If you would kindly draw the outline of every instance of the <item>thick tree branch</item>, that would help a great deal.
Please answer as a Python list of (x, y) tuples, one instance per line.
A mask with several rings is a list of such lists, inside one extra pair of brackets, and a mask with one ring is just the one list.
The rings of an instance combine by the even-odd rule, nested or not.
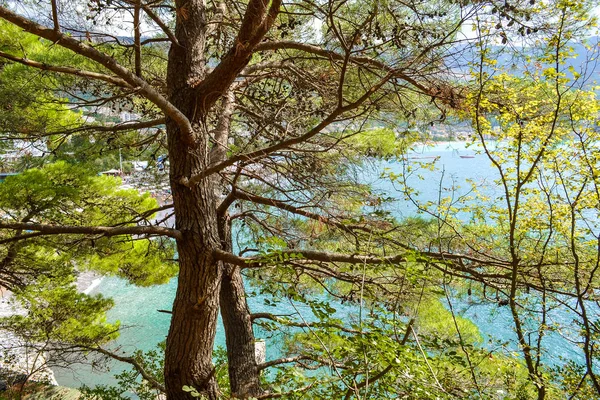
[[(256, 46), (255, 51), (283, 50), (287, 49), (292, 50), (296, 50), (320, 56), (326, 59), (341, 61), (345, 60), (346, 56), (319, 46), (291, 41), (270, 41), (260, 43)], [(410, 76), (378, 60), (369, 57), (353, 56), (349, 56), (348, 61), (353, 64), (371, 67), (387, 72), (394, 72), (394, 77), (401, 79), (415, 87), (424, 93), (429, 93), (430, 89), (426, 86), (420, 83)]]
[[(250, 201), (256, 204), (261, 204), (274, 207), (321, 222), (327, 225), (332, 226), (349, 233), (353, 233), (356, 231), (362, 231), (371, 234), (378, 235), (393, 244), (405, 250), (413, 251), (417, 251), (424, 256), (436, 260), (457, 262), (468, 261), (483, 265), (487, 265), (501, 267), (506, 267), (510, 264), (506, 262), (503, 263), (496, 260), (487, 260), (464, 254), (443, 252), (438, 252), (422, 251), (413, 248), (399, 241), (385, 236), (391, 231), (378, 231), (366, 225), (346, 224), (336, 221), (332, 218), (325, 217), (294, 206), (282, 201), (263, 197), (237, 190), (231, 194), (237, 199)], [(463, 271), (469, 271), (465, 267)]]
[[(208, 176), (220, 171), (240, 161), (247, 161), (252, 162), (276, 151), (284, 148), (288, 146), (288, 143), (293, 144), (306, 140), (316, 135), (333, 122), (341, 113), (338, 108), (314, 128), (304, 135), (298, 138), (288, 139), (266, 148), (257, 150), (249, 153), (235, 155), (224, 161), (208, 168), (199, 174), (195, 175), (188, 179), (184, 178), (182, 179), (181, 183), (188, 186), (194, 186)], [(301, 138), (307, 138), (300, 141), (296, 140)]]
[(58, 13), (57, 0), (51, 0), (52, 13), (52, 17), (54, 28), (54, 29), (57, 33), (60, 32), (60, 26), (58, 17)]
[(9, 238), (0, 240), (0, 245), (6, 244), (8, 243), (15, 242), (23, 240), (37, 237), (42, 236), (44, 236), (44, 233), (40, 232), (32, 232), (34, 233), (23, 234), (19, 234)]
[(278, 200), (255, 195), (249, 193), (236, 190), (234, 195), (236, 199), (249, 201), (256, 204), (260, 204), (274, 207), (299, 215), (321, 222), (328, 225), (336, 227), (341, 230), (351, 233), (357, 230), (361, 230), (371, 232), (370, 228), (360, 225), (355, 225), (346, 224), (333, 220), (333, 218), (326, 217), (294, 206), (285, 202)]
[(261, 371), (267, 368), (278, 365), (289, 363), (293, 363), (297, 361), (306, 360), (314, 360), (314, 358), (304, 355), (298, 355), (298, 356), (282, 358), (273, 360), (257, 365), (258, 370)]
[(4, 7), (0, 7), (0, 17), (22, 28), (27, 32), (51, 41), (74, 52), (100, 64), (120, 77), (131, 86), (139, 89), (141, 94), (162, 110), (167, 116), (175, 121), (185, 136), (184, 140), (190, 144), (194, 143), (193, 138), (193, 128), (188, 118), (155, 89), (145, 81), (137, 76), (126, 68), (117, 63), (115, 59), (91, 46), (66, 35), (47, 28), (17, 14)]
[(253, 322), (257, 319), (268, 319), (277, 322), (281, 323), (282, 325), (296, 327), (308, 328), (319, 327), (317, 328), (328, 327), (335, 328), (347, 333), (356, 334), (360, 334), (361, 332), (357, 330), (348, 328), (338, 324), (326, 323), (321, 323), (317, 322), (313, 323), (305, 322), (300, 322), (302, 323), (287, 320), (276, 315), (269, 313), (255, 313), (250, 316)]
[(6, 222), (0, 222), (0, 229), (18, 230), (35, 231), (50, 235), (53, 234), (98, 234), (106, 236), (129, 235), (158, 235), (171, 237), (177, 239), (181, 239), (182, 235), (180, 231), (174, 229), (156, 226), (133, 226), (117, 227), (95, 226), (83, 226), (51, 225), (34, 223)]
[[(294, 261), (303, 261), (332, 262), (336, 262), (356, 264), (397, 264), (405, 262), (406, 258), (402, 255), (388, 256), (373, 256), (353, 254), (347, 254), (315, 251), (311, 250), (283, 250), (274, 254), (284, 256), (292, 256)], [(269, 256), (240, 257), (220, 249), (216, 249), (212, 251), (216, 258), (229, 263), (237, 265), (241, 267), (250, 267), (254, 265), (266, 262)]]
[(192, 84), (196, 87), (199, 95), (199, 107), (205, 112), (210, 109), (229, 87), (242, 70), (249, 62), (254, 49), (271, 27), (279, 12), (282, 0), (273, 0), (268, 10), (266, 6), (270, 3), (263, 0), (251, 0), (248, 4), (238, 35), (233, 46), (222, 59), (218, 66), (201, 81)]
[[(144, 121), (130, 121), (107, 126), (105, 125), (94, 125), (90, 124), (71, 129), (67, 129), (59, 131), (47, 132), (36, 134), (35, 137), (40, 137), (58, 135), (70, 135), (84, 132), (101, 133), (109, 132), (114, 133), (125, 131), (133, 131), (150, 128), (165, 124), (165, 118), (161, 117), (154, 120)], [(10, 140), (18, 137), (14, 135), (10, 135)], [(31, 138), (31, 134), (30, 136), (26, 136), (26, 138)]]
[(132, 86), (127, 82), (121, 78), (96, 72), (88, 71), (70, 67), (56, 66), (24, 58), (17, 57), (2, 51), (0, 51), (0, 57), (31, 67), (43, 70), (61, 73), (105, 81), (114, 85), (126, 88), (131, 88)]
[(247, 153), (235, 155), (224, 161), (216, 165), (209, 167), (200, 173), (189, 178), (185, 177), (181, 179), (180, 183), (187, 186), (192, 186), (198, 183), (208, 176), (220, 171), (240, 161), (246, 161), (253, 162), (275, 152), (306, 141), (320, 133), (324, 129), (335, 121), (338, 117), (347, 112), (355, 109), (359, 107), (394, 76), (394, 72), (390, 72), (383, 78), (369, 89), (365, 91), (363, 95), (353, 102), (342, 107), (338, 107), (334, 110), (316, 126), (303, 135), (285, 140), (268, 147)]
[(130, 121), (116, 124), (108, 126), (102, 125), (89, 125), (78, 128), (65, 132), (70, 134), (84, 131), (105, 132), (115, 132), (133, 130), (137, 130), (151, 128), (156, 126), (165, 124), (165, 118), (161, 117), (153, 120), (145, 121)]
[(258, 319), (267, 319), (276, 320), (282, 317), (283, 316), (291, 316), (294, 314), (276, 315), (271, 313), (265, 312), (261, 312), (257, 313), (252, 313), (250, 316), (252, 322), (253, 320), (253, 322)]
[(141, 0), (135, 0), (134, 5), (133, 21), (134, 31), (134, 55), (135, 75), (142, 79), (141, 51), (141, 39), (140, 22)]

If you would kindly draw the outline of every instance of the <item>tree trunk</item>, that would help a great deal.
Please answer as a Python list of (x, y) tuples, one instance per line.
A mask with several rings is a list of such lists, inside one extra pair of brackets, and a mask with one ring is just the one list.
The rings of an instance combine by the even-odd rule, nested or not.
[(170, 329), (168, 334), (165, 361), (165, 383), (168, 400), (192, 398), (181, 390), (184, 385), (194, 386), (211, 399), (216, 399), (217, 391), (212, 363), (213, 344), (216, 330), (222, 267), (212, 256), (212, 250), (219, 246), (216, 218), (216, 200), (209, 181), (190, 189), (177, 183), (177, 177), (202, 170), (200, 165), (206, 165), (182, 143), (173, 122), (167, 122), (172, 180), (171, 184), (176, 218), (176, 228), (182, 232), (183, 238), (177, 241), (177, 245), (180, 270)]
[(242, 277), (239, 267), (229, 265), (223, 275), (221, 291), (221, 313), (225, 329), (228, 352), (228, 368), (232, 397), (245, 398), (259, 396), (262, 392), (260, 385), (260, 374), (258, 370), (255, 354), (255, 339), (253, 334), (252, 323), (249, 310), (247, 306)]
[[(189, 230), (178, 244), (180, 267), (177, 292), (173, 307), (171, 325), (167, 339), (165, 362), (165, 383), (168, 400), (192, 398), (182, 391), (184, 385), (193, 386), (213, 400), (218, 396), (212, 361), (212, 356), (219, 304), (220, 274), (221, 269), (210, 256), (211, 247), (204, 242), (210, 239), (210, 232), (198, 230)], [(193, 213), (182, 218), (198, 228), (202, 219)], [(182, 229), (179, 222), (178, 229)]]
[[(227, 346), (227, 359), (229, 367), (229, 382), (231, 389), (231, 396), (242, 399), (259, 396), (263, 392), (260, 388), (260, 374), (256, 362), (254, 339), (254, 333), (252, 329), (252, 321), (248, 307), (242, 274), (238, 266), (225, 264), (221, 284), (221, 315), (225, 329), (225, 339)], [(219, 232), (223, 249), (230, 252), (232, 248), (230, 221), (224, 216), (219, 222)]]
[(212, 250), (220, 246), (216, 213), (216, 200), (213, 180), (207, 179), (190, 188), (179, 183), (182, 177), (196, 174), (208, 167), (208, 134), (204, 124), (205, 116), (197, 112), (198, 92), (191, 87), (192, 82), (204, 76), (205, 18), (204, 2), (197, 0), (176, 1), (177, 8), (186, 7), (186, 13), (177, 13), (176, 33), (180, 46), (173, 45), (169, 53), (167, 77), (168, 97), (170, 102), (189, 118), (194, 129), (194, 143), (190, 143), (173, 120), (167, 119), (166, 125), (168, 140), (171, 185), (174, 205), (176, 228), (182, 232), (182, 238), (177, 243), (180, 270), (170, 329), (168, 334), (165, 358), (165, 384), (168, 400), (193, 399), (191, 395), (183, 391), (183, 385), (192, 386), (211, 400), (217, 399), (218, 393), (212, 362), (214, 339), (216, 330), (222, 267), (212, 256)]
[[(228, 361), (228, 370), (232, 397), (244, 399), (251, 397), (256, 397), (263, 393), (260, 387), (260, 376), (255, 355), (255, 340), (252, 327), (251, 315), (247, 305), (242, 275), (239, 266), (225, 264), (223, 274), (220, 298), (221, 304), (221, 314), (225, 330)], [(224, 218), (220, 223), (220, 233), (224, 251), (232, 251), (232, 243), (229, 222)]]

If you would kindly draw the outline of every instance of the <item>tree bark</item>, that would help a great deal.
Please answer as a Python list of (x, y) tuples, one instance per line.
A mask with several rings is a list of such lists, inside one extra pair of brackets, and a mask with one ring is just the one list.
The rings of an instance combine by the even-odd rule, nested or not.
[[(168, 101), (191, 123), (191, 129), (184, 131), (176, 119), (177, 113), (170, 114), (166, 121), (170, 166), (170, 176), (177, 230), (181, 233), (177, 238), (180, 269), (165, 357), (165, 384), (168, 400), (193, 398), (182, 390), (184, 385), (192, 386), (210, 399), (217, 399), (218, 393), (212, 362), (212, 356), (220, 297), (225, 303), (222, 307), (226, 333), (232, 393), (241, 397), (260, 394), (259, 374), (254, 353), (254, 340), (250, 315), (246, 302), (240, 268), (229, 265), (223, 282), (225, 286), (221, 294), (223, 264), (213, 256), (215, 249), (232, 248), (228, 222), (223, 215), (218, 216), (217, 202), (220, 184), (217, 177), (213, 176), (195, 180), (198, 185), (184, 185), (188, 177), (198, 176), (209, 169), (212, 161), (223, 159), (226, 153), (218, 145), (225, 146), (233, 104), (233, 95), (226, 92), (239, 73), (250, 61), (252, 50), (270, 28), (278, 14), (282, 0), (273, 0), (270, 4), (261, 0), (250, 0), (234, 45), (209, 75), (206, 71), (205, 45), (207, 28), (205, 0), (176, 0), (176, 39), (169, 52), (167, 77)], [(207, 114), (216, 101), (224, 96), (223, 115), (215, 133), (217, 147), (211, 156), (211, 141), (207, 121)]]
[(203, 51), (205, 47), (205, 15), (204, 2), (197, 0), (176, 1), (178, 9), (176, 35), (180, 46), (172, 45), (169, 54), (167, 77), (168, 97), (170, 102), (189, 119), (193, 128), (192, 141), (172, 118), (167, 118), (166, 125), (168, 139), (171, 185), (177, 228), (181, 230), (181, 237), (177, 239), (177, 245), (180, 269), (170, 328), (168, 333), (165, 358), (165, 387), (168, 400), (193, 399), (191, 395), (183, 391), (183, 385), (191, 386), (211, 400), (219, 396), (212, 363), (214, 340), (216, 330), (222, 266), (212, 255), (212, 250), (220, 246), (216, 213), (216, 200), (213, 180), (208, 179), (191, 189), (178, 183), (180, 178), (205, 169), (208, 165), (208, 138), (204, 115), (197, 113), (198, 92), (191, 87), (190, 82), (203, 77), (205, 70)]
[[(219, 305), (219, 297), (222, 266), (212, 255), (212, 250), (219, 246), (219, 242), (216, 219), (216, 204), (214, 194), (210, 184), (188, 188), (172, 180), (171, 184), (176, 215), (176, 225), (181, 231), (181, 237), (177, 242), (180, 270), (170, 329), (168, 334), (165, 361), (165, 383), (168, 400), (183, 399), (192, 399), (182, 389), (184, 385), (193, 386), (212, 400), (217, 398), (217, 390), (212, 363), (212, 357)], [(171, 120), (166, 124), (169, 137), (169, 153), (172, 176), (180, 176), (184, 173), (202, 169), (206, 164), (188, 149), (186, 145), (177, 134), (177, 127)]]
[(228, 368), (232, 397), (240, 398), (257, 397), (263, 393), (260, 387), (260, 376), (255, 355), (255, 343), (250, 312), (247, 305), (242, 277), (239, 266), (227, 266), (223, 275), (221, 291), (221, 313), (225, 330), (228, 353)]
[[(263, 393), (260, 387), (260, 374), (255, 355), (255, 340), (252, 325), (251, 314), (246, 301), (245, 291), (240, 267), (230, 264), (224, 264), (220, 297), (222, 318), (225, 330), (228, 361), (228, 370), (232, 397), (244, 399), (251, 397), (257, 397)], [(224, 251), (232, 251), (231, 233), (228, 219), (224, 218), (220, 222), (220, 232)]]

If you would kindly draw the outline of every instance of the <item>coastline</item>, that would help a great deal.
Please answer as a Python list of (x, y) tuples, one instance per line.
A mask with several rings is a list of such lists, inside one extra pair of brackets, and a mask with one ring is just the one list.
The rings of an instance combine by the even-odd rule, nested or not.
[(103, 277), (91, 271), (84, 271), (80, 272), (75, 283), (78, 291), (85, 294), (90, 294), (95, 288), (99, 286), (103, 278)]

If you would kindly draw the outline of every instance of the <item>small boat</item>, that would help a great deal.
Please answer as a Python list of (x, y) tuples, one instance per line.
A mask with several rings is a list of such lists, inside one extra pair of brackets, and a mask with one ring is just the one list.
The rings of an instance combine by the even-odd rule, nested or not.
[(473, 155), (461, 155), (458, 157), (463, 158), (475, 158), (475, 156)]

